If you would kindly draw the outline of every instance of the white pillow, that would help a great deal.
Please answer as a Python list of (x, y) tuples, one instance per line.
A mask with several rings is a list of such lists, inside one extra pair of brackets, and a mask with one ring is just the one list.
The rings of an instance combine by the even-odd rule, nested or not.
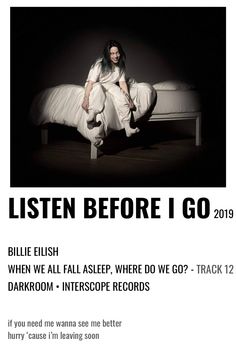
[(189, 90), (194, 88), (194, 86), (192, 84), (186, 83), (182, 81), (176, 80), (168, 80), (170, 81), (165, 81), (154, 84), (153, 87), (157, 90)]

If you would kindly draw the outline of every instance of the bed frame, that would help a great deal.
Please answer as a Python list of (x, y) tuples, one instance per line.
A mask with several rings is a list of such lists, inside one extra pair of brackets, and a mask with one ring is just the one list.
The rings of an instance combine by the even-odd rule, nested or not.
[[(200, 147), (201, 143), (201, 112), (185, 112), (184, 113), (180, 113), (158, 114), (152, 114), (148, 121), (149, 122), (168, 121), (189, 120), (195, 120), (195, 145)], [(41, 142), (43, 145), (48, 144), (48, 125), (45, 125), (41, 126)], [(98, 157), (98, 153), (99, 149), (97, 148), (91, 143), (90, 158), (93, 159), (97, 159)]]

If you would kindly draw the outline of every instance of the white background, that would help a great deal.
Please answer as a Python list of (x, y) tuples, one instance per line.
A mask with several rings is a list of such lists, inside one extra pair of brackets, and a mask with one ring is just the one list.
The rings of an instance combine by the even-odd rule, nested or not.
[[(133, 2), (117, 1), (111, 3), (88, 1), (84, 4), (78, 1), (3, 1), (1, 5), (1, 124), (1, 261), (1, 329), (1, 351), (8, 354), (23, 353), (63, 353), (67, 350), (70, 354), (79, 353), (131, 353), (170, 354), (175, 353), (190, 354), (235, 354), (236, 350), (235, 338), (236, 298), (236, 269), (234, 275), (199, 275), (195, 272), (181, 275), (128, 276), (131, 281), (150, 281), (151, 291), (143, 293), (74, 293), (70, 292), (42, 293), (7, 292), (7, 282), (9, 278), (6, 264), (14, 262), (7, 255), (7, 246), (58, 246), (60, 250), (59, 260), (47, 258), (37, 262), (37, 259), (15, 259), (15, 262), (29, 263), (130, 264), (186, 264), (193, 268), (198, 264), (233, 264), (236, 268), (235, 245), (235, 219), (213, 219), (213, 214), (208, 220), (186, 220), (181, 214), (181, 203), (184, 198), (190, 196), (197, 199), (203, 197), (210, 198), (212, 210), (216, 208), (235, 208), (235, 189), (236, 185), (235, 162), (235, 36), (235, 6), (233, 1), (194, 1), (190, 2), (168, 1), (135, 1), (135, 6), (227, 6), (227, 188), (136, 188), (132, 189), (108, 188), (55, 188), (51, 189), (35, 188), (10, 188), (10, 114), (9, 110), (10, 72), (10, 6), (112, 6), (122, 6), (133, 5)], [(160, 197), (162, 218), (142, 221), (133, 219), (99, 220), (85, 220), (81, 217), (72, 220), (8, 220), (8, 197), (33, 197), (75, 197), (81, 206), (83, 197)], [(122, 328), (107, 328), (100, 330), (100, 341), (7, 341), (7, 323), (8, 319), (23, 320), (122, 320)], [(168, 220), (166, 200), (174, 195), (178, 211), (175, 220)], [(57, 280), (56, 276), (49, 276), (47, 280)], [(38, 276), (37, 280), (45, 280), (45, 276)]]

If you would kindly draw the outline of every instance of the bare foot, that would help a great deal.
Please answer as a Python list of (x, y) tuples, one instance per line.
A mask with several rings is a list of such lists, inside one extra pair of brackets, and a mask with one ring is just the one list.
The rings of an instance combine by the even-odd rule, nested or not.
[(136, 127), (137, 128), (132, 129), (134, 128), (129, 127), (125, 127), (126, 136), (129, 137), (133, 136), (132, 135), (137, 133), (140, 132), (140, 129)]

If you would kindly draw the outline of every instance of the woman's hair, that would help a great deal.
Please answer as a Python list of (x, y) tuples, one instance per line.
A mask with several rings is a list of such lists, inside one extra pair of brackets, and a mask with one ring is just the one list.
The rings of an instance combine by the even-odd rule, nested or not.
[(110, 59), (110, 49), (113, 47), (117, 47), (120, 54), (120, 57), (117, 65), (118, 65), (122, 73), (125, 69), (125, 63), (126, 55), (121, 45), (118, 41), (114, 40), (109, 40), (105, 45), (101, 62), (101, 69), (103, 73), (106, 73), (112, 70), (112, 63)]

